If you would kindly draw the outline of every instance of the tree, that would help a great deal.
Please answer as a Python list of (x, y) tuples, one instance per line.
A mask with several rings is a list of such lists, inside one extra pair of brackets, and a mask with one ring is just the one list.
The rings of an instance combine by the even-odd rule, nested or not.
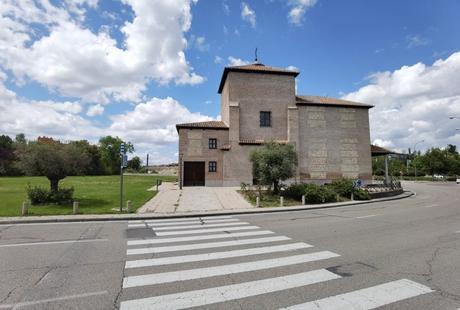
[[(120, 150), (120, 146), (123, 141), (118, 137), (107, 136), (100, 138), (99, 142), (99, 146), (101, 157), (102, 163), (105, 169), (106, 173), (111, 174), (118, 174), (121, 164), (120, 156), (119, 152)], [(133, 153), (134, 149), (133, 145), (129, 142), (125, 143), (125, 148), (127, 153)]]
[(133, 169), (134, 170), (139, 171), (141, 167), (141, 159), (137, 156), (134, 157), (128, 161), (127, 166), (127, 168)]
[(282, 144), (274, 142), (269, 142), (262, 146), (262, 147), (251, 152), (250, 159), (252, 163), (252, 167), (253, 177), (260, 183), (272, 186), (272, 184), (274, 193), (279, 193), (279, 182), (294, 176), (297, 163), (297, 155), (292, 144)]
[(29, 142), (22, 153), (20, 155), (20, 168), (28, 175), (42, 175), (47, 177), (50, 183), (50, 188), (52, 192), (58, 192), (59, 188), (59, 181), (70, 175), (78, 175), (83, 174), (88, 165), (89, 159), (87, 155), (83, 152), (74, 144), (64, 144), (57, 141), (46, 139), (46, 143), (40, 142)]
[(90, 144), (87, 140), (80, 140), (76, 141), (69, 142), (79, 148), (81, 152), (86, 154), (88, 156), (89, 160), (85, 174), (88, 175), (100, 175), (105, 173), (104, 166), (102, 162), (100, 150), (97, 145)]
[(1, 135), (0, 138), (0, 175), (10, 175), (13, 170), (13, 164), (15, 159), (14, 148), (13, 140), (8, 136), (6, 135)]

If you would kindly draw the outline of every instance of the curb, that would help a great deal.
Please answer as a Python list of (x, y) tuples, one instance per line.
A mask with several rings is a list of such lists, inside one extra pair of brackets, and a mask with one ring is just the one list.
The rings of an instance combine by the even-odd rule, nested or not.
[(153, 215), (137, 214), (115, 215), (75, 215), (77, 216), (68, 215), (56, 217), (57, 216), (37, 216), (33, 218), (20, 218), (16, 217), (10, 220), (6, 217), (0, 219), (0, 225), (17, 224), (55, 223), (86, 222), (117, 221), (140, 220), (157, 219), (180, 218), (230, 215), (261, 214), (281, 212), (303, 211), (344, 207), (369, 204), (404, 199), (416, 195), (416, 192), (408, 191), (404, 191), (404, 193), (397, 196), (376, 199), (369, 201), (356, 201), (341, 203), (337, 203), (325, 205), (305, 205), (285, 207), (260, 208), (258, 209), (229, 210), (210, 212), (180, 213), (182, 214), (161, 214)]

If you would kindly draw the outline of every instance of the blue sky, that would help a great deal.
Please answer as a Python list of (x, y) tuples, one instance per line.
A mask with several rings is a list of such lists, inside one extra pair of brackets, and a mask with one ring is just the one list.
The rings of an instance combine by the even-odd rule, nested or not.
[(422, 148), (460, 143), (460, 121), (447, 121), (450, 115), (460, 115), (460, 57), (460, 1), (392, 1), (260, 0), (256, 1), (218, 0), (139, 0), (107, 1), (103, 0), (61, 1), (38, 0), (19, 3), (9, 0), (1, 8), (0, 47), (0, 133), (14, 135), (23, 131), (31, 140), (40, 134), (65, 139), (87, 139), (94, 142), (101, 136), (111, 134), (133, 142), (139, 155), (152, 154), (155, 162), (166, 163), (176, 161), (177, 143), (175, 123), (219, 118), (220, 100), (217, 89), (224, 66), (252, 62), (256, 46), (260, 61), (267, 65), (283, 67), (294, 66), (301, 71), (297, 81), (297, 93), (347, 98), (376, 105), (371, 114), (371, 138), (374, 143), (400, 151), (423, 139)]

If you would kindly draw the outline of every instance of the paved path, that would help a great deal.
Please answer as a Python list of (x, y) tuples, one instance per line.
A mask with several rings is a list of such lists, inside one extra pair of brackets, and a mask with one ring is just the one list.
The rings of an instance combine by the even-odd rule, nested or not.
[(279, 213), (231, 216), (143, 220), (124, 222), (0, 225), (0, 309), (114, 309), (181, 309), (191, 307), (198, 309), (373, 309), (388, 309), (454, 310), (460, 308), (460, 204), (459, 185), (420, 183), (407, 185), (418, 192), (416, 196), (401, 200), (329, 209)]
[(176, 184), (164, 182), (160, 187), (157, 195), (138, 210), (138, 213), (172, 214), (177, 213), (185, 214), (192, 212), (224, 211), (229, 210), (236, 210), (251, 209), (254, 207), (246, 201), (243, 197), (235, 191), (239, 188), (231, 187), (184, 187), (181, 191)]

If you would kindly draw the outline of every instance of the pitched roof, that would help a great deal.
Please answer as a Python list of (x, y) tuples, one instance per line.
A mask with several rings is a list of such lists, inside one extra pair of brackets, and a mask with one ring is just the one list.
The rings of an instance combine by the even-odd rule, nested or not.
[(221, 121), (206, 121), (202, 122), (198, 122), (188, 123), (176, 124), (176, 129), (179, 130), (179, 128), (198, 129), (209, 129), (224, 130), (228, 130), (228, 126), (225, 122)]
[(320, 96), (300, 95), (296, 96), (296, 105), (317, 105), (322, 106), (320, 105), (331, 106), (351, 107), (362, 108), (371, 108), (374, 106), (370, 105), (356, 102), (340, 99)]
[(287, 75), (291, 75), (295, 77), (300, 73), (299, 71), (291, 70), (285, 68), (266, 66), (260, 63), (256, 63), (252, 64), (239, 66), (233, 66), (225, 67), (222, 76), (218, 91), (219, 94), (221, 94), (225, 83), (225, 81), (229, 72), (236, 72), (257, 73), (270, 74)]
[(376, 146), (378, 145), (372, 145), (371, 143), (371, 152), (372, 156), (378, 156), (392, 154), (396, 154), (396, 153), (382, 147)]

